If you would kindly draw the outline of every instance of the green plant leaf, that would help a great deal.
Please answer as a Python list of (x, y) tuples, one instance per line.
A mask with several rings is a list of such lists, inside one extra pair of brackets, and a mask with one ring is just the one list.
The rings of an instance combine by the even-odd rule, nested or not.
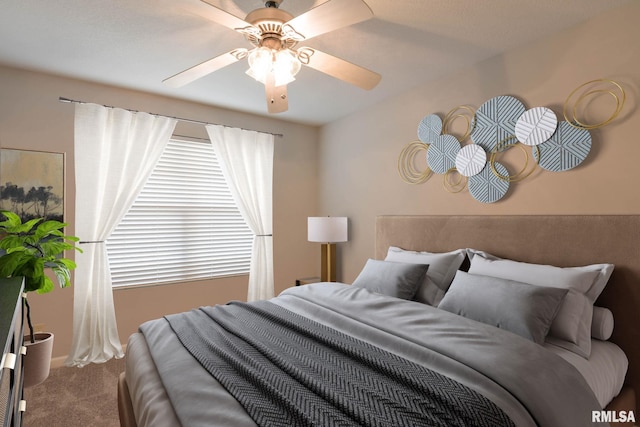
[(70, 271), (65, 267), (67, 266), (57, 266), (52, 268), (52, 270), (55, 274), (59, 284), (61, 288), (67, 287), (70, 286)]
[(9, 234), (0, 240), (0, 248), (5, 249), (3, 250), (9, 251), (12, 249), (24, 249), (24, 238), (20, 237), (21, 236), (13, 235)]
[(3, 209), (0, 213), (4, 215), (6, 217), (6, 221), (0, 222), (0, 228), (7, 229), (12, 229), (21, 225), (22, 223), (20, 217), (16, 214), (12, 212), (4, 210)]
[(61, 237), (63, 236), (63, 233), (59, 230), (64, 228), (68, 224), (53, 220), (49, 220), (43, 222), (39, 224), (35, 231), (34, 236), (39, 240), (40, 240), (50, 235)]
[(0, 210), (0, 214), (4, 215), (5, 220), (0, 223), (0, 249), (4, 250), (4, 254), (0, 258), (0, 277), (10, 277), (25, 276), (25, 291), (50, 292), (54, 287), (53, 281), (45, 273), (45, 269), (51, 269), (61, 287), (71, 286), (71, 271), (77, 267), (76, 262), (63, 257), (64, 252), (73, 249), (81, 252), (83, 251), (72, 243), (78, 242), (79, 238), (72, 236), (65, 236), (62, 230), (67, 224), (53, 220), (33, 219), (23, 223), (18, 215), (10, 211)]
[(46, 286), (46, 280), (49, 278), (45, 275), (41, 275), (37, 276), (29, 275), (31, 276), (25, 276), (25, 291), (29, 292), (33, 291), (37, 291), (40, 293), (43, 293), (39, 291)]
[(69, 270), (73, 270), (73, 269), (77, 268), (77, 265), (73, 260), (65, 258), (61, 258), (57, 260), (57, 261), (62, 264)]
[(28, 221), (22, 225), (16, 226), (14, 232), (19, 233), (29, 233), (35, 225), (42, 221), (42, 219), (41, 218), (37, 218)]
[(48, 257), (57, 255), (63, 253), (64, 251), (72, 249), (73, 245), (63, 241), (59, 240), (49, 240), (41, 243), (40, 249), (43, 257)]
[(53, 290), (54, 288), (54, 284), (52, 280), (47, 276), (43, 276), (43, 277), (39, 287), (36, 291), (36, 292), (40, 294), (49, 292)]
[(24, 256), (22, 252), (11, 252), (13, 253), (8, 253), (1, 257), (0, 258), (0, 277), (10, 277), (14, 276), (16, 272), (19, 272), (21, 266), (27, 261)]

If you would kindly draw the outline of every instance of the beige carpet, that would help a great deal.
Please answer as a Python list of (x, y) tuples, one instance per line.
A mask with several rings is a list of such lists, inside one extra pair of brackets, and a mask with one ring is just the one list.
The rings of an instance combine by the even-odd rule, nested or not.
[(23, 422), (23, 427), (119, 427), (117, 404), (117, 377), (124, 369), (124, 359), (116, 360), (115, 359), (103, 364), (91, 364), (82, 368), (72, 368), (64, 367), (52, 369), (49, 377), (42, 384), (25, 389), (24, 394), (27, 404), (27, 409), (24, 415)]

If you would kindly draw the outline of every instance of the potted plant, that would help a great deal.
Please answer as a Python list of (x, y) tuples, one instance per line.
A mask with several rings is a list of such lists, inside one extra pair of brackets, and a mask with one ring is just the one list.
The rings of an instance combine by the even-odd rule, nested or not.
[[(71, 270), (76, 268), (75, 262), (62, 256), (65, 251), (74, 249), (80, 251), (72, 242), (78, 242), (78, 238), (74, 236), (65, 236), (62, 230), (67, 224), (58, 221), (39, 218), (32, 219), (23, 223), (19, 215), (3, 209), (0, 213), (5, 219), (0, 224), (0, 277), (24, 277), (25, 292), (47, 293), (54, 289), (54, 281), (47, 275), (46, 270), (50, 270), (54, 274), (61, 288), (70, 286)], [(29, 335), (24, 339), (27, 350), (24, 360), (25, 371), (24, 382), (26, 386), (38, 384), (48, 378), (53, 342), (53, 333), (41, 333), (35, 334), (31, 319), (30, 307), (26, 297), (24, 297)]]

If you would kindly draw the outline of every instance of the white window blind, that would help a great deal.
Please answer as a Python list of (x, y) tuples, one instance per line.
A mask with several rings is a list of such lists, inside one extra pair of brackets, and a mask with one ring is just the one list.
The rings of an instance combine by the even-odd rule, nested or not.
[(113, 286), (122, 286), (165, 283), (243, 274), (248, 274), (252, 248), (253, 234), (242, 217), (233, 199), (210, 143), (175, 140), (171, 140), (147, 182), (131, 208), (107, 242), (107, 246)]

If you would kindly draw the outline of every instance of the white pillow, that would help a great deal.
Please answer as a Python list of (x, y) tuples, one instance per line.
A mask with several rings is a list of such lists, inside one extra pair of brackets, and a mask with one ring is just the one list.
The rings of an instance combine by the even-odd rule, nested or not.
[(469, 273), (492, 276), (510, 280), (514, 280), (535, 285), (568, 289), (568, 293), (562, 303), (559, 311), (551, 326), (547, 341), (588, 358), (591, 351), (591, 329), (593, 313), (593, 304), (604, 288), (614, 268), (613, 264), (597, 264), (581, 267), (572, 267), (564, 268), (547, 265), (533, 264), (502, 259), (482, 251), (468, 249), (467, 254), (471, 260)]
[(596, 339), (604, 341), (608, 340), (612, 335), (614, 327), (614, 320), (613, 313), (608, 309), (603, 307), (593, 306), (593, 317), (591, 329), (591, 336)]
[(390, 246), (385, 261), (389, 261), (419, 264), (428, 264), (429, 266), (423, 282), (419, 288), (414, 298), (417, 301), (437, 307), (450, 285), (457, 271), (464, 261), (466, 254), (466, 250), (460, 249), (445, 253), (436, 253), (412, 251), (402, 249), (397, 247)]

